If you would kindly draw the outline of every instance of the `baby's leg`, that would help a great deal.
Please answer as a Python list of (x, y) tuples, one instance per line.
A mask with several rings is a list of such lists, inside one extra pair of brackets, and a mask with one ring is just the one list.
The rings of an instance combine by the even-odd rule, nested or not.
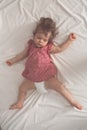
[(23, 106), (24, 101), (28, 90), (33, 89), (35, 88), (34, 83), (28, 80), (27, 80), (23, 82), (19, 88), (19, 91), (18, 100), (15, 104), (11, 105), (10, 109), (21, 109)]
[(64, 96), (69, 102), (69, 103), (75, 107), (80, 110), (83, 108), (82, 105), (77, 102), (72, 95), (70, 91), (69, 93), (69, 90), (66, 88), (65, 87), (60, 81), (57, 80), (59, 79), (53, 78), (52, 78), (47, 81), (46, 82), (46, 87), (50, 88), (55, 90)]

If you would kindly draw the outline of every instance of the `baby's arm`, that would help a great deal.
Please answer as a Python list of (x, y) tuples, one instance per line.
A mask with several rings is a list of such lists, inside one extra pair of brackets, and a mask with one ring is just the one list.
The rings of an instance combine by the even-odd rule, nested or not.
[(28, 56), (28, 47), (25, 48), (25, 49), (14, 57), (10, 59), (9, 59), (5, 62), (10, 66), (15, 63), (21, 60), (22, 60)]
[(53, 53), (57, 53), (62, 51), (66, 49), (67, 47), (68, 49), (68, 46), (72, 43), (73, 43), (74, 40), (76, 40), (76, 34), (72, 33), (71, 33), (68, 38), (67, 41), (62, 44), (57, 46), (53, 45), (50, 52)]

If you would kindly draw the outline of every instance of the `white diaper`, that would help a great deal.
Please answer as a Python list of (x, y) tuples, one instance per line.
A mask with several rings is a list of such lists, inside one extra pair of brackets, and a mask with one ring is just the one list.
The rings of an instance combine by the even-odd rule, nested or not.
[(44, 82), (35, 82), (35, 85), (38, 92), (43, 93), (47, 93), (47, 89), (45, 87)]

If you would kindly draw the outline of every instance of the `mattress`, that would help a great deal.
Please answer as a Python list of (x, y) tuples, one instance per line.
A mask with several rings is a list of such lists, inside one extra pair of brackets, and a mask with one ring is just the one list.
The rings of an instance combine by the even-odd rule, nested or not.
[[(87, 130), (87, 1), (85, 0), (43, 0), (45, 1), (39, 0), (0, 0), (0, 124), (3, 130)], [(69, 89), (77, 100), (83, 105), (83, 110), (78, 110), (70, 105), (65, 98), (55, 91), (48, 89), (44, 88), (44, 84), (42, 83), (36, 84), (36, 89), (28, 92), (23, 108), (19, 110), (9, 110), (10, 105), (16, 102), (18, 94), (19, 86), (24, 79), (21, 74), (24, 68), (25, 60), (19, 62), (10, 67), (5, 63), (7, 59), (11, 58), (24, 49), (26, 45), (28, 40), (32, 37), (32, 32), (36, 26), (36, 22), (42, 17), (51, 17), (56, 22), (57, 28), (59, 33), (54, 40), (55, 43), (59, 45), (66, 40), (69, 34), (73, 32), (77, 34), (77, 38), (72, 45), (62, 52), (57, 54), (52, 54), (51, 56), (59, 72), (58, 75), (59, 80), (65, 84), (65, 87)]]

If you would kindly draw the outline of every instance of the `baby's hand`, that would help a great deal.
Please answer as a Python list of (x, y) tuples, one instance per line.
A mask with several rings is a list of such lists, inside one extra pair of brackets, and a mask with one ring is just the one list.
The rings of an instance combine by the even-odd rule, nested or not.
[(72, 33), (69, 35), (69, 40), (73, 41), (76, 40), (77, 36), (76, 38), (76, 34)]
[(6, 64), (9, 66), (11, 66), (13, 63), (11, 59), (10, 59), (6, 61)]

